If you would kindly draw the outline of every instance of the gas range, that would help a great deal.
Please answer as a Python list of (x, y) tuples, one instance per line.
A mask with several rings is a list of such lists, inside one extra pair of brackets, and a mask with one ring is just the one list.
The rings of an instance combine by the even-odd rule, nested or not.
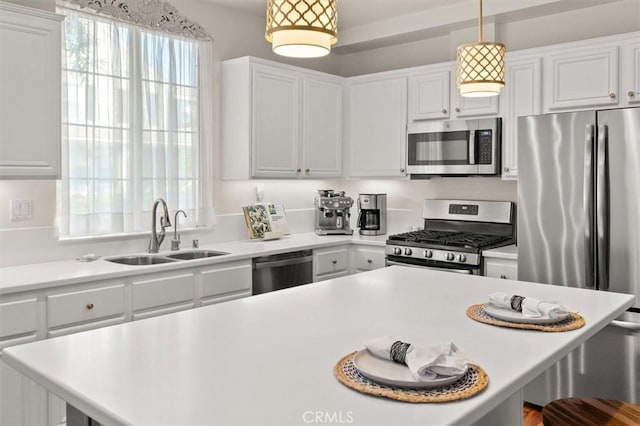
[(515, 205), (509, 202), (454, 200), (424, 200), (423, 207), (424, 230), (390, 235), (386, 242), (386, 257), (388, 265), (397, 264), (413, 266), (437, 268), (471, 274), (482, 274), (482, 250), (513, 244), (515, 232)]

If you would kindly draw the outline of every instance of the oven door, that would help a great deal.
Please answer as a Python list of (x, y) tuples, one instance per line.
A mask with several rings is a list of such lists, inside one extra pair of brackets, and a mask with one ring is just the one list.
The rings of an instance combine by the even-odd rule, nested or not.
[(452, 267), (447, 267), (441, 266), (420, 264), (414, 263), (410, 263), (403, 261), (390, 260), (387, 256), (385, 263), (386, 266), (390, 266), (394, 265), (411, 267), (436, 270), (455, 273), (473, 275), (480, 275), (480, 268), (468, 268), (464, 269)]

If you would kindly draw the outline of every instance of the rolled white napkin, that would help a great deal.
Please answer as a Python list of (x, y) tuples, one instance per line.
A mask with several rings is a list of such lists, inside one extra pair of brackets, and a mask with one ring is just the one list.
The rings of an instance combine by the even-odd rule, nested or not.
[[(521, 302), (522, 315), (527, 318), (557, 318), (570, 312), (567, 308), (555, 302), (541, 300), (531, 297), (524, 297)], [(496, 292), (488, 295), (491, 303), (497, 306), (518, 311), (512, 307), (511, 302), (513, 295), (502, 292)]]
[[(428, 347), (415, 346), (410, 344), (406, 352), (405, 362), (415, 379), (421, 381), (427, 381), (435, 379), (438, 375), (443, 376), (451, 376), (460, 375), (464, 373), (471, 362), (452, 342)], [(374, 355), (380, 358), (393, 361), (391, 354), (391, 348), (398, 339), (394, 339), (388, 336), (382, 336), (364, 342), (365, 347)]]

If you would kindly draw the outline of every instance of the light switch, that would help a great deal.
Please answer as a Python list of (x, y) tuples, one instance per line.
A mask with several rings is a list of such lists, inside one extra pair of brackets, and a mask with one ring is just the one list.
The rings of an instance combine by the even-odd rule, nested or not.
[(17, 200), (13, 199), (15, 200), (10, 200), (10, 221), (25, 221), (33, 219), (33, 200)]

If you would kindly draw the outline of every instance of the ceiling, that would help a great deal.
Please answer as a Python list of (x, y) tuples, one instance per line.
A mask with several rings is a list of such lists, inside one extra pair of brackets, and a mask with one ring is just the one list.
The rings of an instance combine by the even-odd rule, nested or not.
[[(334, 48), (336, 53), (345, 53), (412, 41), (446, 34), (452, 31), (477, 26), (479, 0), (338, 0), (338, 42)], [(483, 0), (483, 15), (486, 23), (501, 23), (533, 18), (622, 0)], [(267, 0), (205, 0), (216, 5), (237, 10), (256, 16), (265, 16)]]

